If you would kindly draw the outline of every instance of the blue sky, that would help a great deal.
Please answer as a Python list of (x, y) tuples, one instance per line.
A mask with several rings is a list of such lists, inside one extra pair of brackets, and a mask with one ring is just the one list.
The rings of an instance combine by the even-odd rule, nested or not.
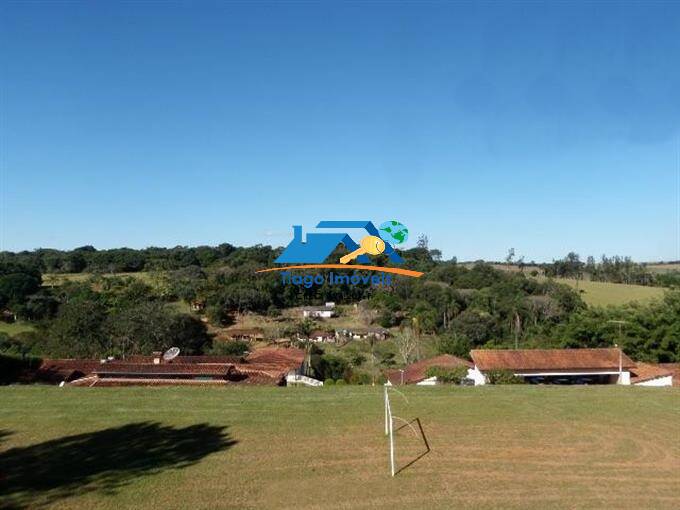
[(412, 242), (422, 232), (448, 257), (502, 259), (511, 246), (528, 260), (552, 260), (572, 250), (585, 255), (622, 254), (641, 260), (680, 259), (680, 3), (436, 3), (321, 3), (4, 2), (0, 7), (0, 165), (0, 249), (71, 248), (90, 243), (99, 248), (219, 244), (288, 244), (293, 223), (310, 227), (322, 219), (398, 219), (409, 226)]

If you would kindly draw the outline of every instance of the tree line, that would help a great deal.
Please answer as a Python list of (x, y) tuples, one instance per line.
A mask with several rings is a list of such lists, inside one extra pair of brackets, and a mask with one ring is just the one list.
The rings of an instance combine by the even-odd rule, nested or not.
[[(401, 252), (406, 267), (426, 273), (419, 279), (402, 278), (390, 287), (344, 284), (311, 286), (281, 285), (277, 274), (258, 274), (254, 271), (272, 265), (279, 250), (265, 245), (242, 249), (220, 244), (209, 257), (201, 248), (138, 251), (155, 254), (153, 264), (171, 269), (148, 272), (143, 279), (93, 273), (88, 280), (51, 287), (40, 285), (45, 259), (41, 250), (0, 257), (0, 307), (37, 326), (37, 331), (12, 339), (11, 349), (26, 349), (37, 355), (98, 357), (106, 355), (146, 354), (175, 344), (188, 353), (210, 352), (214, 348), (204, 322), (194, 314), (180, 313), (175, 302), (199, 303), (205, 318), (215, 325), (228, 325), (238, 313), (278, 314), (282, 308), (333, 301), (340, 303), (361, 303), (366, 323), (437, 339), (440, 351), (465, 356), (476, 347), (600, 347), (619, 343), (633, 357), (653, 361), (680, 361), (680, 291), (668, 291), (665, 299), (646, 305), (633, 305), (603, 309), (587, 307), (577, 292), (551, 279), (539, 280), (518, 272), (501, 271), (482, 261), (469, 268), (453, 260), (443, 261), (439, 252), (423, 246)], [(99, 252), (81, 248), (83, 254), (92, 257)], [(195, 257), (184, 260), (179, 254), (191, 252)], [(615, 327), (613, 321), (625, 321), (625, 327)], [(129, 253), (124, 250), (105, 250), (106, 253)], [(578, 262), (576, 257), (568, 257), (569, 265)], [(341, 247), (330, 257), (337, 260)]]

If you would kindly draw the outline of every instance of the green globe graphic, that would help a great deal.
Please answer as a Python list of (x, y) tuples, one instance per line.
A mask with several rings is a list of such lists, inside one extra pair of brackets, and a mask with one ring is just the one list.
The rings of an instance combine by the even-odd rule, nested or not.
[(379, 228), (381, 238), (393, 245), (401, 244), (407, 241), (408, 237), (408, 230), (404, 225), (399, 222), (394, 220), (390, 220), (381, 224)]

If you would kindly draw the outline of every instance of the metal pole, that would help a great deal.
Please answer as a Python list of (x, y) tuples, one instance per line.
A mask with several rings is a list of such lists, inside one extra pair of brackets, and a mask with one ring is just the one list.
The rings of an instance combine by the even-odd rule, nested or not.
[(395, 475), (395, 469), (394, 448), (393, 421), (391, 411), (391, 407), (388, 399), (389, 423), (389, 427), (390, 449), (390, 454), (391, 476), (394, 477)]
[(388, 418), (388, 397), (387, 388), (385, 385), (384, 390), (384, 397), (385, 425), (385, 435), (389, 435)]

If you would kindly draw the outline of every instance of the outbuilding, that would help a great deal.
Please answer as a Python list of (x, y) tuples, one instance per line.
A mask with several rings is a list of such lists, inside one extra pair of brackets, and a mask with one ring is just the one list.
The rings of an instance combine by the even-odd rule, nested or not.
[(631, 385), (631, 371), (636, 368), (636, 364), (618, 348), (586, 348), (584, 349), (562, 349), (472, 350), (471, 355), (474, 365), (471, 375), (477, 385), (487, 384), (489, 372), (499, 370), (509, 371), (529, 383), (540, 384), (612, 384)]
[(448, 354), (444, 354), (438, 356), (418, 361), (409, 365), (402, 369), (391, 370), (387, 372), (388, 385), (394, 385), (413, 384), (423, 386), (430, 386), (438, 384), (437, 377), (431, 377), (427, 375), (428, 369), (434, 367), (448, 369), (460, 367), (465, 367), (468, 371), (468, 377), (474, 365), (467, 360)]

